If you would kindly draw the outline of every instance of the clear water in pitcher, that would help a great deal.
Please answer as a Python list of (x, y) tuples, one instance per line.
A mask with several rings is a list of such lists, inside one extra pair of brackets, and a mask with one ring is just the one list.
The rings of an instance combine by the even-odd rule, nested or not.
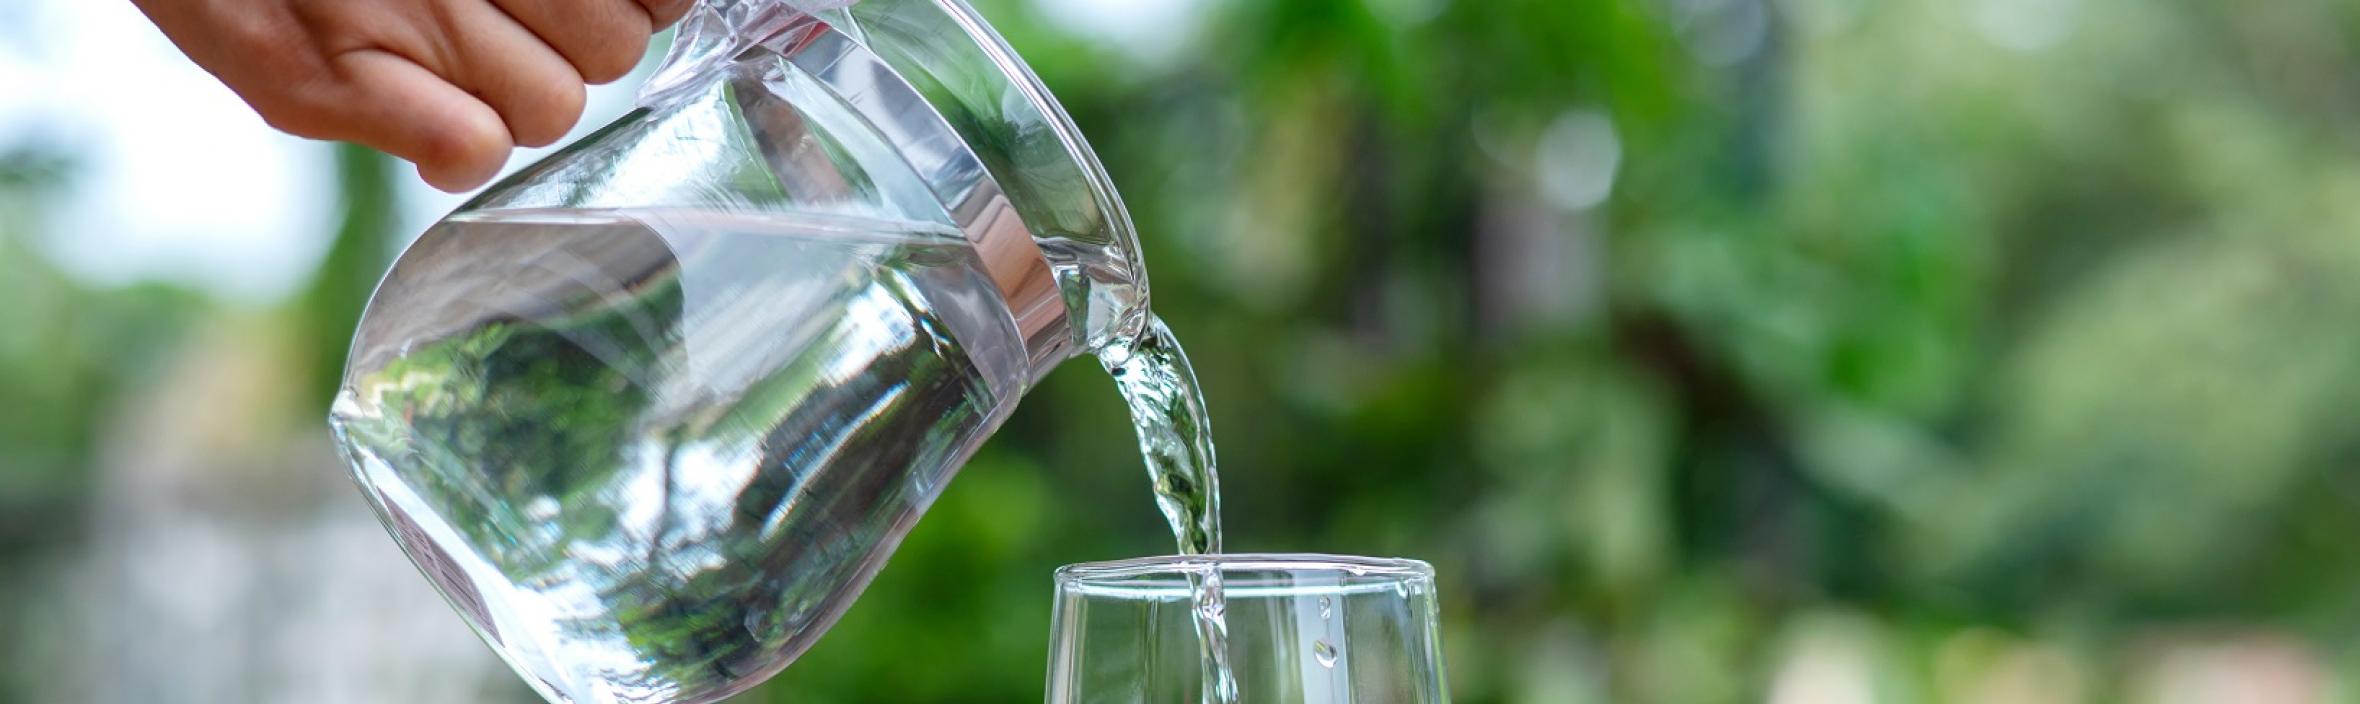
[[(554, 702), (611, 703), (711, 702), (767, 677), (811, 645), (882, 564), (855, 550), (832, 549), (866, 536), (900, 536), (917, 513), (1014, 406), (1029, 374), (1022, 345), (975, 253), (955, 231), (934, 225), (862, 218), (752, 217), (697, 211), (504, 211), (456, 216), (424, 234), (383, 285), (353, 352), (357, 372), (336, 402), (332, 418), (378, 508), (420, 555), (420, 566), (536, 689)], [(1220, 552), (1218, 474), (1205, 409), (1193, 372), (1168, 327), (1150, 317), (1139, 335), (1098, 351), (1130, 409), (1157, 501), (1183, 554)], [(1216, 571), (1194, 584), (1208, 703), (1236, 701), (1222, 638), (1227, 629)], [(440, 545), (490, 546), (478, 554), (449, 554)]]
[(810, 645), (883, 561), (842, 547), (882, 533), (898, 538), (921, 508), (1014, 405), (1026, 374), (1021, 343), (971, 247), (945, 227), (863, 219), (755, 219), (695, 212), (509, 212), (454, 217), (426, 233), (386, 281), (354, 350), (357, 373), (337, 400), (332, 415), (379, 510), (412, 546), (475, 545), (481, 554), (420, 554), (421, 567), (545, 697), (569, 703), (711, 701), (774, 672)]

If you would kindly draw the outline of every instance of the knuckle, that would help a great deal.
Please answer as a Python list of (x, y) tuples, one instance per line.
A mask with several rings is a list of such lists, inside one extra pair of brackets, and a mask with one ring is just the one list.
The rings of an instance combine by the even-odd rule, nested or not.
[(304, 17), (298, 14), (280, 15), (261, 13), (236, 13), (223, 16), (214, 31), (212, 43), (249, 60), (270, 61), (287, 57), (299, 42), (290, 41), (290, 35), (309, 36), (312, 28), (306, 25)]
[(601, 44), (597, 49), (586, 55), (577, 67), (585, 81), (595, 84), (611, 83), (627, 76), (637, 67), (644, 55), (649, 39), (644, 35), (629, 34)]
[(469, 172), (480, 170), (484, 163), (503, 159), (510, 145), (504, 135), (495, 128), (464, 120), (455, 120), (425, 132), (417, 159), (422, 164), (432, 164), (443, 168)]
[(510, 127), (518, 143), (530, 146), (543, 146), (556, 142), (572, 129), (585, 109), (586, 93), (578, 82), (557, 81), (545, 84), (551, 87), (546, 94), (528, 102), (530, 108), (510, 117)]
[(686, 14), (693, 4), (695, 0), (638, 0), (654, 22), (657, 30), (673, 23)]
[(338, 136), (332, 128), (334, 123), (328, 106), (311, 95), (312, 91), (303, 87), (267, 95), (250, 94), (246, 97), (264, 123), (273, 129), (293, 136), (311, 139), (332, 139)]
[(257, 102), (257, 112), (265, 124), (276, 131), (297, 137), (309, 139), (322, 139), (328, 137), (312, 116), (296, 111)]

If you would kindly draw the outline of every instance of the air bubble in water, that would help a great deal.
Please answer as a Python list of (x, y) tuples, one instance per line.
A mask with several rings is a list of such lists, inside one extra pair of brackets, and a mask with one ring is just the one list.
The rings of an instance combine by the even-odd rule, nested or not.
[(1219, 621), (1225, 619), (1225, 601), (1207, 596), (1196, 608), (1199, 617), (1209, 621)]

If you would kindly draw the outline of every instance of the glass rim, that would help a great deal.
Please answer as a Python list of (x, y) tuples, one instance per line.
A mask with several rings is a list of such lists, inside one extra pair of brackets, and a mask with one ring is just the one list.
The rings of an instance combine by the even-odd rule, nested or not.
[(1429, 591), (1435, 575), (1431, 565), (1420, 560), (1305, 553), (1228, 553), (1209, 555), (1169, 555), (1066, 565), (1054, 571), (1057, 588), (1061, 593), (1135, 599), (1185, 599), (1189, 593), (1189, 578), (1217, 571), (1222, 575), (1224, 593), (1233, 598), (1334, 595), (1389, 591)]

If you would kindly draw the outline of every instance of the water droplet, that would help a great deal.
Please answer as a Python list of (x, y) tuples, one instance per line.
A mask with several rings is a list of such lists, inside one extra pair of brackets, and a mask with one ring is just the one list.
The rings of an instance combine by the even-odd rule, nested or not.
[(1330, 597), (1321, 597), (1319, 600), (1319, 614), (1322, 619), (1328, 619), (1332, 617), (1332, 602)]
[(1317, 662), (1324, 668), (1333, 668), (1339, 657), (1337, 649), (1325, 640), (1316, 640), (1313, 646), (1313, 653)]

